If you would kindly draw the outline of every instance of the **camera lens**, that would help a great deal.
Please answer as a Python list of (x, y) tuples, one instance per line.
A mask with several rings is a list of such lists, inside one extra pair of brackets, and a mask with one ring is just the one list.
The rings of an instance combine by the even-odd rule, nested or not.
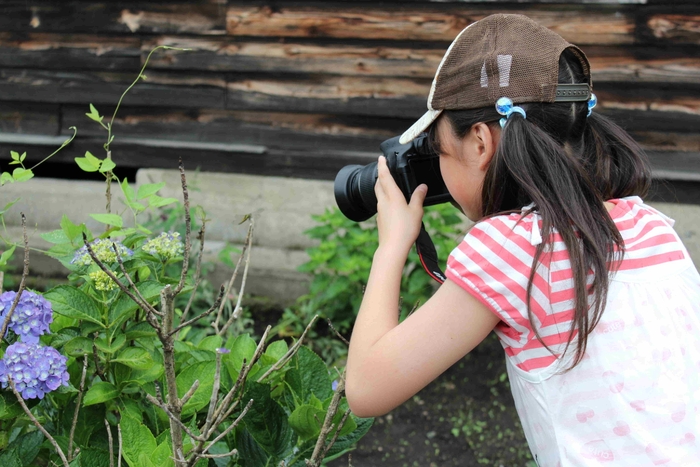
[(351, 165), (343, 167), (338, 173), (335, 179), (334, 186), (334, 190), (336, 201), (342, 213), (348, 218), (354, 221), (358, 222), (366, 220), (377, 212), (377, 201), (374, 188), (377, 178), (377, 163), (374, 162), (364, 166), (358, 165)]

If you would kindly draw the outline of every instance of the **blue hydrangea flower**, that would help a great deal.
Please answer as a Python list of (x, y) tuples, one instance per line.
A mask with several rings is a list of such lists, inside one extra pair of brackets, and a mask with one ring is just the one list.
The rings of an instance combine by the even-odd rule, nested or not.
[[(118, 241), (114, 241), (110, 239), (97, 239), (90, 243), (90, 245), (96, 257), (102, 262), (108, 264), (117, 262), (117, 257), (112, 246), (113, 242), (115, 244), (121, 258), (124, 259), (129, 256), (133, 256), (133, 251), (128, 248)], [(81, 266), (87, 266), (92, 265), (93, 261), (85, 245), (75, 252), (74, 257), (71, 261), (71, 264), (75, 264)]]
[(183, 243), (180, 239), (180, 234), (177, 232), (169, 233), (163, 232), (157, 237), (149, 241), (143, 245), (142, 249), (150, 254), (154, 256), (158, 256), (164, 260), (168, 260), (182, 255), (184, 251), (184, 247)]
[(45, 394), (57, 389), (62, 385), (67, 386), (69, 382), (69, 375), (66, 369), (67, 358), (61, 354), (53, 347), (17, 342), (8, 347), (4, 356), (0, 361), (0, 383), (4, 389), (9, 386), (9, 377), (13, 380), (17, 390), (21, 395), (23, 399), (43, 398)]
[[(53, 321), (51, 304), (42, 296), (24, 289), (17, 306), (11, 318), (8, 328), (18, 335), (25, 344), (35, 344), (39, 342), (39, 336), (49, 333), (49, 324)], [(0, 327), (4, 324), (6, 317), (9, 312), (17, 294), (13, 291), (9, 291), (0, 295)]]

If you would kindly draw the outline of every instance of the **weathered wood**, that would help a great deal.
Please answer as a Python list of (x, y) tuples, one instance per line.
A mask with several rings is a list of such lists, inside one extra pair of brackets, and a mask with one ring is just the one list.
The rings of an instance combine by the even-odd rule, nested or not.
[[(333, 74), (349, 76), (388, 76), (432, 79), (444, 53), (444, 48), (421, 49), (393, 47), (381, 45), (371, 47), (367, 46), (327, 44), (241, 42), (230, 38), (193, 38), (168, 36), (144, 43), (143, 56), (155, 46), (163, 45), (192, 48), (192, 53), (165, 51), (151, 58), (151, 66), (162, 69), (229, 71), (243, 72)], [(647, 82), (670, 83), (700, 83), (700, 59), (696, 58), (697, 52), (682, 47), (677, 50), (655, 47), (608, 47), (594, 46), (585, 49), (591, 63), (594, 82)]]
[(635, 20), (626, 9), (610, 8), (600, 8), (582, 15), (579, 9), (558, 6), (541, 8), (533, 6), (526, 10), (511, 5), (496, 9), (471, 4), (467, 6), (446, 6), (439, 11), (424, 9), (408, 9), (357, 7), (292, 7), (284, 8), (230, 6), (227, 13), (227, 30), (230, 35), (247, 36), (316, 37), (441, 41), (452, 41), (462, 29), (471, 23), (493, 13), (502, 12), (523, 13), (545, 26), (559, 33), (573, 44), (629, 44), (634, 42)]
[(35, 103), (0, 102), (0, 133), (34, 134), (57, 135), (60, 130), (60, 114), (58, 105), (41, 104)]
[[(329, 151), (378, 151), (379, 142), (403, 132), (413, 121), (390, 118), (368, 117), (359, 118), (328, 114), (310, 114), (259, 112), (247, 112), (201, 109), (186, 111), (178, 109), (136, 108), (122, 107), (114, 123), (113, 132), (117, 138), (132, 137), (169, 139), (176, 141), (243, 144), (285, 149)], [(83, 107), (64, 106), (61, 113), (62, 134), (71, 134), (70, 126), (78, 126), (81, 136), (100, 137), (107, 138), (104, 129), (87, 118)], [(103, 108), (102, 111), (111, 115), (112, 108)]]
[(158, 4), (131, 1), (121, 2), (89, 3), (65, 1), (46, 1), (4, 0), (0, 6), (0, 30), (18, 32), (32, 31), (39, 32), (104, 33), (178, 34), (176, 33), (209, 35), (225, 34), (225, 11), (223, 5), (210, 3), (202, 4)]
[(658, 14), (652, 15), (647, 19), (646, 24), (650, 32), (655, 38), (670, 42), (700, 44), (700, 12), (695, 8), (695, 14), (689, 12), (682, 14)]
[[(12, 69), (0, 69), (0, 100), (61, 103), (73, 103), (116, 104), (121, 95), (136, 77), (135, 73), (79, 72), (52, 72), (40, 70)], [(144, 106), (161, 105), (176, 105), (182, 107), (200, 107), (219, 108), (223, 107), (225, 81), (218, 75), (165, 75), (154, 72), (147, 75), (148, 80), (139, 82), (124, 99), (124, 104), (137, 103)]]
[(5, 32), (0, 32), (0, 67), (59, 69), (67, 70), (78, 69), (133, 71), (140, 69), (141, 63), (141, 42), (140, 38), (124, 37), (105, 37), (94, 35), (70, 35), (38, 33), (21, 34)]

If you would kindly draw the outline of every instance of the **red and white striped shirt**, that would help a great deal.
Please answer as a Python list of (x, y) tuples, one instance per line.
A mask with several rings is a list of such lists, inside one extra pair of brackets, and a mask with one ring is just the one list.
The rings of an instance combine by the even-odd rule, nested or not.
[[(532, 326), (526, 307), (527, 288), (536, 247), (541, 241), (541, 220), (537, 213), (496, 216), (477, 223), (448, 258), (447, 277), (478, 299), (501, 319), (495, 330), (505, 350), (513, 396), (533, 455), (541, 466), (587, 466), (605, 462), (612, 466), (674, 465), (700, 465), (700, 431), (698, 405), (700, 398), (700, 337), (700, 276), (672, 226), (673, 221), (634, 197), (610, 201), (616, 205), (609, 213), (625, 241), (625, 254), (618, 271), (611, 278), (605, 312), (593, 333), (588, 336), (586, 356), (573, 370), (562, 373), (570, 361), (575, 344), (562, 356), (569, 339), (573, 314), (574, 287), (568, 252), (559, 234), (554, 232), (551, 245), (541, 256), (533, 278), (531, 293)], [(549, 350), (536, 338), (535, 328)]]

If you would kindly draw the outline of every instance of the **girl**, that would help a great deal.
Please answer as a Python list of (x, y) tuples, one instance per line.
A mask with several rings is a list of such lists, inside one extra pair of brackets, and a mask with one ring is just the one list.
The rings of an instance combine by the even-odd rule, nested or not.
[(642, 202), (650, 181), (650, 171), (642, 151), (622, 129), (593, 111), (589, 62), (581, 50), (522, 15), (492, 15), (469, 26), (453, 42), (439, 65), (428, 100), (428, 112), (400, 138), (403, 144), (427, 130), (440, 160), (440, 169), (447, 187), (462, 211), (476, 224), (447, 259), (447, 279), (432, 298), (400, 325), (398, 319), (400, 275), (408, 253), (420, 230), (423, 201), (430, 187), (418, 186), (408, 204), (380, 156), (377, 185), (379, 241), (364, 298), (353, 331), (348, 358), (346, 392), (352, 411), (360, 417), (383, 415), (409, 398), (470, 351), (494, 329), (504, 348), (513, 396), (533, 457), (540, 466), (592, 466), (604, 461), (614, 466), (695, 465), (700, 457), (700, 429), (698, 411), (700, 351), (700, 277), (672, 226), (673, 221)]

